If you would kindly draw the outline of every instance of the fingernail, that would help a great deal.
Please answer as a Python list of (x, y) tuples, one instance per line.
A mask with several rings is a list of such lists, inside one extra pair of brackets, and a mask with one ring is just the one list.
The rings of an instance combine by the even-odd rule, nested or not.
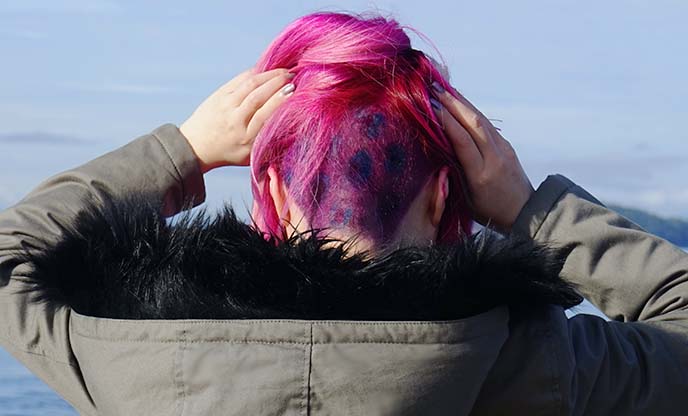
[(433, 89), (434, 89), (437, 93), (442, 94), (446, 91), (445, 89), (439, 82), (435, 81), (432, 84)]
[(291, 79), (295, 77), (296, 75), (297, 74), (293, 73), (290, 72), (286, 74), (286, 77), (289, 79)]
[(293, 83), (289, 83), (284, 86), (281, 91), (282, 95), (287, 96), (293, 93), (295, 89), (295, 85)]
[(442, 107), (440, 102), (434, 98), (430, 96), (429, 100), (431, 105), (435, 110), (440, 111)]

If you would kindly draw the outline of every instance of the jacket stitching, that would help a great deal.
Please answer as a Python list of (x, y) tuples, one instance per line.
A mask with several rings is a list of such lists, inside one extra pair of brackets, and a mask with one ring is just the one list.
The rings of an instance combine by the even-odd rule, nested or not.
[(305, 320), (275, 319), (258, 320), (254, 319), (242, 320), (215, 320), (211, 319), (205, 320), (144, 320), (101, 318), (78, 314), (82, 319), (95, 320), (111, 322), (119, 322), (134, 325), (163, 325), (180, 322), (184, 324), (195, 325), (206, 325), (210, 326), (215, 323), (231, 323), (235, 325), (250, 326), (259, 323), (281, 323), (312, 324), (315, 326), (337, 326), (343, 324), (355, 326), (452, 326), (466, 321), (468, 318), (455, 320), (419, 321), (361, 321), (331, 320), (323, 321), (315, 320), (311, 321)]
[(182, 330), (180, 344), (175, 354), (175, 372), (174, 377), (177, 394), (178, 410), (178, 415), (183, 415), (184, 411), (186, 397), (185, 393), (184, 376), (183, 363), (185, 348), (186, 331)]
[(307, 350), (306, 357), (308, 366), (307, 375), (307, 400), (306, 415), (310, 415), (311, 411), (311, 382), (312, 370), (314, 337), (313, 332), (313, 323), (309, 327), (310, 344)]
[[(302, 383), (301, 409), (301, 414), (308, 416), (308, 376), (309, 369), (308, 354), (308, 348), (304, 348), (303, 355)], [(303, 337), (306, 338), (308, 337), (308, 327), (304, 326), (304, 332)]]
[(8, 338), (0, 337), (0, 341), (4, 343), (3, 347), (14, 350), (19, 353), (22, 353), (45, 358), (57, 364), (69, 366), (76, 369), (80, 368), (77, 361), (71, 362), (66, 362), (55, 358), (51, 356), (44, 353), (42, 349), (39, 349), (40, 352), (33, 351), (29, 349), (19, 347)]
[(255, 344), (262, 345), (302, 345), (306, 346), (311, 345), (345, 345), (368, 344), (391, 345), (459, 345), (474, 338), (466, 338), (452, 342), (379, 342), (375, 341), (323, 342), (308, 342), (286, 341), (264, 341), (260, 340), (250, 341), (222, 340), (184, 340), (180, 339), (172, 340), (144, 340), (120, 339), (105, 338), (93, 337), (76, 333), (84, 338), (90, 339), (96, 341), (147, 344), (171, 343), (196, 344), (212, 343), (225, 344), (251, 345)]
[(152, 133), (153, 136), (163, 149), (167, 157), (171, 163), (174, 168), (177, 175), (177, 180), (181, 185), (182, 195), (186, 195), (182, 173), (181, 172), (170, 152), (167, 147), (162, 140), (158, 137), (156, 133)]
[[(552, 342), (550, 342), (552, 354), (554, 358), (554, 364), (557, 371), (555, 381), (556, 388), (558, 393), (559, 409), (560, 414), (565, 415), (570, 414), (568, 406), (568, 397), (569, 392), (564, 393), (562, 390), (562, 384), (565, 390), (568, 387), (564, 378), (562, 370), (563, 363), (567, 358), (562, 356), (562, 352), (560, 347), (561, 337), (561, 333), (558, 331), (550, 331)], [(557, 327), (558, 324), (550, 314), (549, 321), (550, 319), (550, 328)], [(564, 398), (565, 393), (568, 396)]]
[(551, 385), (551, 392), (554, 404), (558, 414), (564, 414), (561, 412), (563, 403), (560, 392), (559, 379), (559, 372), (556, 367), (557, 359), (557, 355), (554, 347), (553, 332), (550, 327), (545, 330), (545, 336), (547, 340), (547, 347), (549, 358), (547, 361), (550, 372), (550, 376), (552, 380)]

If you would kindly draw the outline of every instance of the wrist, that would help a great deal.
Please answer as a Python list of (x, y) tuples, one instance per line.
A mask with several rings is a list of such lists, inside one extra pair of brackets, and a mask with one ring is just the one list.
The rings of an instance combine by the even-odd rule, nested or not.
[(512, 229), (514, 226), (524, 208), (532, 197), (535, 191), (530, 182), (525, 190), (515, 202), (513, 205), (513, 210), (507, 221), (503, 224), (501, 228), (504, 233), (511, 233)]
[(213, 168), (207, 161), (207, 159), (205, 156), (206, 153), (202, 146), (200, 141), (195, 139), (196, 137), (188, 126), (184, 122), (179, 128), (179, 130), (186, 140), (191, 148), (197, 162), (200, 170), (203, 175)]

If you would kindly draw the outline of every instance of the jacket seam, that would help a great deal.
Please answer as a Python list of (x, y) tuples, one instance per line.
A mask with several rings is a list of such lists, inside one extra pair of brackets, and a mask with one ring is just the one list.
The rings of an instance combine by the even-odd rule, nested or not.
[(303, 352), (304, 357), (303, 361), (302, 394), (301, 405), (302, 415), (307, 416), (310, 414), (310, 387), (311, 365), (311, 360), (310, 362), (312, 348), (312, 339), (313, 335), (312, 324), (304, 327), (304, 338), (311, 340), (309, 343), (305, 343), (306, 347)]
[(216, 344), (259, 345), (302, 345), (306, 346), (311, 345), (344, 345), (367, 344), (390, 345), (458, 345), (475, 338), (466, 338), (452, 342), (408, 342), (358, 341), (340, 342), (336, 341), (328, 342), (314, 342), (282, 341), (265, 341), (261, 340), (251, 341), (219, 340), (188, 340), (184, 339), (164, 340), (135, 340), (123, 338), (102, 338), (89, 336), (76, 333), (76, 335), (96, 341), (148, 344), (183, 343), (184, 345), (193, 344), (216, 343)]
[(419, 321), (363, 321), (341, 320), (314, 320), (276, 319), (199, 319), (192, 319), (188, 320), (184, 319), (177, 320), (171, 319), (144, 319), (140, 320), (132, 319), (104, 318), (75, 313), (81, 317), (90, 320), (98, 320), (110, 322), (120, 322), (135, 325), (168, 325), (171, 323), (182, 323), (186, 325), (206, 325), (216, 323), (225, 323), (229, 322), (236, 325), (251, 326), (257, 323), (285, 323), (312, 324), (315, 326), (338, 326), (343, 324), (354, 326), (436, 326), (452, 326), (470, 318), (466, 318), (451, 320)]
[(307, 390), (307, 416), (311, 414), (311, 398), (312, 390), (311, 392), (312, 384), (312, 379), (311, 381), (312, 373), (314, 343), (313, 324), (310, 324), (309, 328), (310, 336), (310, 344), (308, 350), (307, 358), (308, 362)]
[(75, 369), (80, 369), (78, 362), (66, 362), (55, 358), (42, 352), (38, 352), (23, 348), (19, 347), (11, 340), (6, 338), (0, 337), (0, 340), (4, 342), (4, 346), (17, 352), (45, 358), (57, 364), (69, 366)]
[(182, 193), (182, 196), (185, 196), (186, 194), (185, 186), (182, 173), (164, 142), (160, 139), (158, 135), (154, 132), (152, 135), (162, 148), (165, 154), (170, 162), (174, 168), (177, 175), (177, 180), (180, 184)]
[(175, 353), (174, 380), (177, 399), (178, 415), (182, 416), (184, 413), (186, 398), (184, 379), (183, 360), (184, 360), (186, 331), (182, 330), (180, 343), (179, 347)]
[(560, 201), (564, 198), (564, 197), (571, 189), (575, 187), (575, 185), (569, 185), (565, 186), (549, 206), (545, 215), (538, 225), (534, 233), (533, 234), (533, 238), (536, 239), (539, 233), (552, 212), (554, 206)]
[(548, 341), (548, 345), (547, 347), (549, 354), (548, 366), (550, 370), (550, 375), (552, 380), (551, 385), (551, 392), (553, 401), (557, 410), (556, 414), (565, 414), (562, 412), (563, 404), (560, 389), (560, 375), (557, 366), (557, 355), (554, 347), (553, 332), (550, 327), (545, 331), (545, 335)]

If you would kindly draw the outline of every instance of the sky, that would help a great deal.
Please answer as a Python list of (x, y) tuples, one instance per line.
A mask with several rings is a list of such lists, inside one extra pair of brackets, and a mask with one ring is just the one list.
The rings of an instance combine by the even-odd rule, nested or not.
[[(0, 3), (0, 187), (0, 207), (14, 203), (45, 178), (107, 152), (166, 122), (181, 124), (209, 93), (252, 64), (283, 27), (298, 16), (320, 10), (378, 11), (416, 29), (431, 40), (449, 67), (453, 84), (500, 127), (504, 136), (512, 142), (535, 187), (550, 173), (564, 173), (603, 201), (647, 209), (665, 216), (688, 218), (688, 141), (683, 129), (687, 114), (688, 32), (688, 2), (679, 0), (537, 1), (353, 1), (343, 2), (309, 1), (153, 1), (73, 0), (49, 1), (24, 0)], [(223, 168), (207, 174), (208, 205), (214, 207), (227, 200), (239, 206), (251, 205), (246, 168)], [(432, 53), (434, 47), (415, 38), (415, 47)]]

